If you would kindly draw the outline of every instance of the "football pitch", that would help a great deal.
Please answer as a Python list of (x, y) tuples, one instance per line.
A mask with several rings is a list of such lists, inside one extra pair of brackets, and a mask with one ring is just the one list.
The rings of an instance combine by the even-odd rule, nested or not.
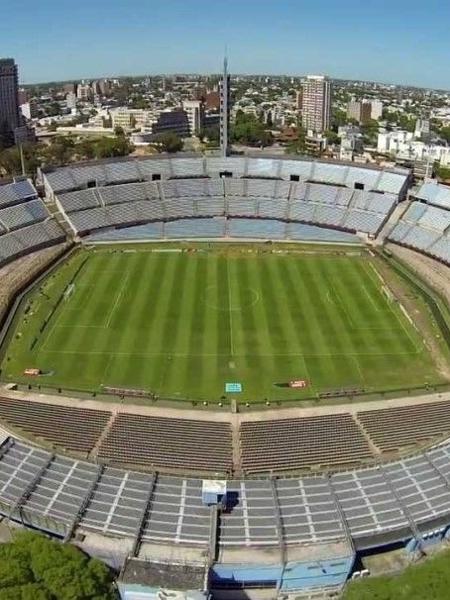
[[(175, 248), (107, 249), (79, 251), (26, 298), (2, 363), (2, 380), (100, 392), (103, 386), (149, 390), (160, 397), (228, 402), (231, 398), (247, 402), (304, 398), (344, 389), (379, 391), (435, 383), (440, 377), (420, 335), (385, 289), (370, 256), (256, 251), (243, 246), (239, 248), (216, 247), (180, 252)], [(25, 368), (39, 368), (44, 374), (38, 378), (24, 377)], [(286, 384), (293, 379), (306, 381), (305, 389), (291, 389)], [(241, 393), (225, 393), (225, 383), (241, 384)]]

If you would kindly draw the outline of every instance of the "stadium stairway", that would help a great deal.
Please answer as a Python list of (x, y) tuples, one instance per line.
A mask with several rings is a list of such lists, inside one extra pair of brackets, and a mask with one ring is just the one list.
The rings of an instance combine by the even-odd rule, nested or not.
[(62, 228), (68, 239), (73, 239), (74, 233), (65, 217), (63, 215), (57, 208), (56, 206), (46, 206), (49, 210), (51, 215), (56, 221), (61, 228)]
[(409, 200), (397, 205), (392, 213), (373, 242), (377, 246), (382, 246), (387, 238), (395, 227), (403, 215), (408, 209), (411, 203)]
[(88, 459), (94, 462), (98, 462), (97, 461), (99, 450), (103, 443), (104, 443), (112, 428), (116, 419), (118, 412), (113, 409), (110, 417), (104, 428), (88, 456)]

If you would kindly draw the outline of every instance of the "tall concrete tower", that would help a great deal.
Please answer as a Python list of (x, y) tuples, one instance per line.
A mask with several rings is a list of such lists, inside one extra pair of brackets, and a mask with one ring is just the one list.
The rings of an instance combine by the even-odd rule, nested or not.
[(230, 77), (228, 73), (228, 63), (226, 55), (224, 61), (224, 66), (222, 79), (220, 85), (220, 144), (222, 156), (226, 157), (229, 152), (229, 137), (230, 115)]

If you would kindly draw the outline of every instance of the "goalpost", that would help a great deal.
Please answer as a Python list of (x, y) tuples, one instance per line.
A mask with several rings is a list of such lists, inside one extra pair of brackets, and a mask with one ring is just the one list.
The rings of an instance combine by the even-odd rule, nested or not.
[(76, 284), (73, 283), (69, 284), (64, 292), (64, 296), (63, 294), (64, 300), (68, 300), (71, 297), (75, 290), (75, 285)]

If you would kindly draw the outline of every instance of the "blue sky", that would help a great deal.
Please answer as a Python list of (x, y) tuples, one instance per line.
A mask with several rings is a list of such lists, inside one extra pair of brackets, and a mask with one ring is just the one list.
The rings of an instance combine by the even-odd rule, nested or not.
[(267, 0), (183, 0), (17, 0), (4, 2), (8, 10), (3, 9), (0, 21), (0, 56), (13, 56), (19, 64), (21, 81), (25, 83), (86, 77), (171, 72), (215, 72), (219, 70), (225, 44), (229, 47), (230, 70), (234, 73), (326, 73), (333, 77), (384, 81), (450, 89), (450, 2), (446, 0)]

